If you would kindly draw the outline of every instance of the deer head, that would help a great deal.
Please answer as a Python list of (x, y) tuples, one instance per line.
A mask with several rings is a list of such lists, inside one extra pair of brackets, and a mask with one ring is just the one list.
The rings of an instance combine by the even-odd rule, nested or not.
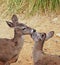
[(54, 31), (50, 31), (50, 32), (46, 34), (47, 33), (40, 33), (34, 32), (31, 34), (31, 38), (32, 37), (34, 41), (40, 41), (38, 40), (42, 41), (45, 40), (45, 41), (53, 37), (54, 33)]
[(53, 37), (54, 33), (54, 31), (50, 31), (50, 32), (46, 34), (47, 33), (39, 33), (35, 32), (32, 34), (31, 35), (31, 36), (35, 43), (35, 46), (34, 44), (35, 49), (43, 50), (43, 46), (44, 42), (52, 37)]
[(11, 19), (12, 21), (13, 22), (6, 21), (6, 23), (7, 23), (9, 27), (14, 28), (14, 29), (16, 33), (21, 35), (32, 34), (34, 31), (35, 33), (35, 30), (22, 23), (20, 23), (19, 24), (18, 19), (16, 15), (13, 15)]

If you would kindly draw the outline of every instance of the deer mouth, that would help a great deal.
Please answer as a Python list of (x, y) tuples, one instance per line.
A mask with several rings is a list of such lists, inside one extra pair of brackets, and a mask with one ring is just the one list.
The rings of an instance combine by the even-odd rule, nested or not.
[(31, 29), (31, 37), (32, 35), (32, 34), (36, 32), (36, 30), (34, 28), (32, 31)]
[(37, 32), (36, 31), (32, 33), (31, 36), (32, 38), (36, 38), (37, 36)]
[(40, 40), (38, 39), (41, 39), (41, 37), (39, 33), (38, 32), (34, 32), (31, 34), (31, 38), (36, 42)]

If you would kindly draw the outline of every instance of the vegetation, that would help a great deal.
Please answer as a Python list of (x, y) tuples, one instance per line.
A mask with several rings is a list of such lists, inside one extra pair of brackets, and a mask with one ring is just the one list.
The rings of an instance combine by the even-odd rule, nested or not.
[(21, 10), (23, 12), (28, 11), (28, 13), (36, 12), (41, 11), (41, 12), (54, 11), (60, 10), (60, 0), (9, 0), (9, 8), (12, 12), (13, 11), (17, 12)]
[[(60, 0), (1, 0), (0, 3), (1, 7), (0, 8), (4, 8), (2, 6), (2, 4), (6, 4), (3, 6), (5, 6), (5, 10), (6, 8), (8, 12), (9, 11), (11, 13), (18, 13), (21, 14), (19, 13), (29, 14), (33, 14), (37, 12), (40, 13), (45, 13), (49, 12), (47, 13), (52, 12), (57, 12), (55, 13), (59, 12), (60, 12)], [(3, 10), (4, 12), (4, 9)], [(59, 14), (60, 14), (60, 13), (59, 13)]]

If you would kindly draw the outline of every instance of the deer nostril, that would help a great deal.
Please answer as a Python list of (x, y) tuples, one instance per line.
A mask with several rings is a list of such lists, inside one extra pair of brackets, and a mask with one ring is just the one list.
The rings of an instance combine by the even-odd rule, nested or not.
[(36, 32), (35, 28), (34, 30), (33, 28), (33, 32)]

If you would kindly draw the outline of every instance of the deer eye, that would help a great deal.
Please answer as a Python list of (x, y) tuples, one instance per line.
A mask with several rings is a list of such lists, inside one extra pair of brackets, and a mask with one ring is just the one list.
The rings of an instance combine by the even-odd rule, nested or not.
[(42, 38), (44, 36), (42, 33)]
[(25, 28), (21, 29), (23, 30), (27, 29)]

